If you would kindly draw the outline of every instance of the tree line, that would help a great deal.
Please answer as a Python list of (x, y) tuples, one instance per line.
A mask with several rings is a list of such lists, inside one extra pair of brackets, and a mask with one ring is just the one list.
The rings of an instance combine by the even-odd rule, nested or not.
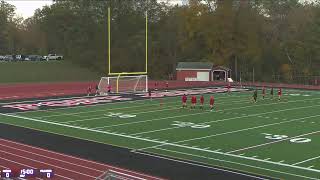
[(304, 77), (319, 76), (320, 58), (320, 1), (278, 0), (189, 0), (188, 5), (172, 5), (170, 1), (144, 0), (107, 0), (103, 1), (91, 0), (56, 0), (54, 4), (37, 10), (33, 16), (25, 20), (15, 15), (15, 7), (0, 0), (0, 54), (39, 54), (44, 55), (50, 53), (63, 54), (66, 60), (97, 71), (102, 75), (106, 73), (108, 52), (107, 9), (111, 7), (111, 48), (112, 70), (120, 72), (144, 71), (145, 49), (145, 12), (148, 11), (148, 43), (149, 75), (155, 79), (167, 78), (169, 74), (174, 73), (177, 62), (182, 61), (195, 61), (212, 62), (216, 65), (226, 66), (232, 68), (232, 77), (238, 81), (252, 80), (254, 75), (255, 80), (264, 81), (294, 81), (298, 77)]

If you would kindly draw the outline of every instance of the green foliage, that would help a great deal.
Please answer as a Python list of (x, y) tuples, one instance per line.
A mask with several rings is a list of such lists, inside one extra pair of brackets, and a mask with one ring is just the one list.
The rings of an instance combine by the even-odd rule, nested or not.
[(107, 8), (111, 6), (111, 55), (113, 71), (143, 71), (145, 55), (145, 11), (148, 10), (149, 26), (148, 42), (149, 46), (149, 70), (151, 78), (167, 78), (169, 74), (174, 73), (176, 62), (181, 61), (207, 61), (219, 65), (227, 66), (233, 68), (233, 78), (239, 81), (240, 73), (243, 80), (253, 80), (253, 69), (255, 69), (255, 80), (272, 80), (272, 76), (306, 76), (319, 75), (320, 57), (320, 9), (319, 2), (302, 4), (297, 0), (280, 0), (276, 1), (264, 0), (208, 0), (202, 1), (190, 0), (189, 5), (181, 6), (175, 6), (155, 0), (128, 0), (124, 1), (114, 0), (99, 1), (93, 0), (57, 0), (52, 6), (37, 10), (33, 17), (22, 21), (14, 15), (14, 7), (3, 1), (0, 2), (0, 53), (7, 53), (44, 54), (53, 53), (63, 54), (67, 60), (102, 73), (106, 72), (108, 52), (107, 19)]

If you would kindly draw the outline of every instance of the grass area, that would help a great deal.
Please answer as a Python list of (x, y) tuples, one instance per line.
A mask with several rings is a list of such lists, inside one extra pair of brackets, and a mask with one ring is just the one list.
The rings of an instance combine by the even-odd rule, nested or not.
[(0, 62), (0, 83), (4, 83), (35, 82), (52, 82), (73, 81), (80, 81), (95, 80), (101, 77), (95, 72), (93, 72), (88, 69), (80, 67), (64, 60), (60, 61), (41, 61), (19, 62)]
[[(135, 149), (137, 153), (152, 153), (206, 164), (210, 166), (217, 166), (284, 179), (318, 179), (320, 172), (320, 115), (319, 111), (320, 103), (320, 93), (315, 91), (284, 90), (284, 98), (280, 101), (268, 98), (264, 100), (260, 97), (257, 103), (250, 102), (251, 93), (215, 94), (216, 106), (215, 111), (210, 111), (207, 105), (203, 111), (198, 108), (194, 110), (180, 108), (180, 97), (168, 97), (163, 99), (163, 104), (160, 108), (159, 99), (112, 103), (94, 106), (34, 111), (11, 114), (1, 114), (0, 122), (80, 138)], [(208, 102), (210, 93), (204, 96)]]

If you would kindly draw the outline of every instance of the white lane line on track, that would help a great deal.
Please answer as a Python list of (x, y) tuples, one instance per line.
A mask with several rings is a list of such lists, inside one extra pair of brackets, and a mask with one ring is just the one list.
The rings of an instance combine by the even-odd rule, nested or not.
[[(36, 169), (36, 167), (30, 166), (26, 164), (21, 163), (14, 161), (1, 157), (0, 158), (1, 159), (2, 159), (6, 161), (8, 161), (12, 163), (18, 164), (24, 167), (28, 167)], [(75, 180), (70, 178), (69, 178), (56, 173), (53, 175), (60, 177), (64, 179), (73, 180)]]
[[(306, 170), (308, 171), (320, 173), (320, 170), (313, 169), (309, 169), (304, 167), (289, 165), (291, 164), (286, 164), (270, 161), (266, 161), (264, 160), (247, 157), (226, 153), (221, 152), (217, 152), (210, 150), (205, 150), (200, 148), (196, 148), (185, 146), (178, 144), (166, 142), (150, 140), (142, 138), (135, 137), (127, 135), (122, 135), (108, 132), (91, 129), (88, 129), (74, 126), (44, 121), (36, 119), (26, 117), (10, 115), (8, 114), (4, 114), (0, 113), (0, 115), (11, 117), (28, 120), (31, 121), (60, 126), (65, 127), (67, 127), (80, 130), (84, 130), (92, 132), (96, 132), (98, 133), (112, 135), (125, 138), (138, 140), (155, 143), (160, 144), (159, 146), (168, 145), (181, 148), (188, 149), (216, 154), (232, 157), (236, 157), (236, 158), (249, 160), (266, 163), (271, 164), (298, 169)], [(150, 147), (154, 149), (155, 146)]]
[[(19, 146), (26, 147), (32, 149), (34, 149), (48, 153), (53, 154), (64, 157), (67, 157), (72, 159), (89, 163), (93, 164), (98, 165), (105, 168), (106, 169), (116, 169), (125, 172), (133, 174), (140, 175), (145, 177), (149, 177), (155, 179), (155, 178), (160, 180), (159, 178), (155, 177), (140, 173), (124, 169), (119, 168), (115, 166), (112, 166), (104, 164), (97, 162), (84, 159), (83, 159), (76, 157), (65, 154), (60, 153), (36, 147), (25, 144), (23, 144), (8, 140), (0, 138), (0, 144), (1, 142), (2, 141), (14, 144)], [(0, 114), (1, 116), (1, 112)]]
[(53, 158), (49, 156), (45, 156), (37, 153), (33, 153), (32, 151), (27, 151), (22, 149), (16, 148), (2, 144), (0, 142), (0, 146), (6, 147), (10, 149), (13, 149), (18, 151), (25, 152), (27, 154), (29, 153), (30, 154), (42, 157), (49, 159), (55, 160), (61, 162), (68, 164), (70, 164), (74, 166), (79, 166), (79, 167), (88, 169), (99, 172), (103, 172), (105, 171), (98, 170), (94, 168), (89, 167), (80, 165), (79, 164), (75, 164), (70, 162), (59, 159)]
[(4, 151), (0, 150), (0, 152), (2, 152), (4, 154), (10, 154), (11, 156), (15, 156), (21, 158), (21, 159), (25, 159), (35, 162), (48, 165), (54, 167), (58, 169), (62, 169), (73, 173), (85, 176), (92, 178), (96, 178), (95, 177), (90, 175), (79, 172), (73, 170), (67, 169), (66, 168), (55, 165), (53, 165), (49, 163), (43, 162), (37, 160), (31, 159), (33, 158), (24, 157), (19, 155)]

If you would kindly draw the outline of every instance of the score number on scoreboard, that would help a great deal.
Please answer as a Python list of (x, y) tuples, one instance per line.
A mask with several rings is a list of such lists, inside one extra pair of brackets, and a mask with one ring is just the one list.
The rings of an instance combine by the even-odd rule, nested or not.
[(54, 175), (54, 173), (52, 169), (21, 169), (17, 171), (12, 170), (8, 169), (4, 169), (6, 170), (0, 170), (0, 178), (52, 178)]

